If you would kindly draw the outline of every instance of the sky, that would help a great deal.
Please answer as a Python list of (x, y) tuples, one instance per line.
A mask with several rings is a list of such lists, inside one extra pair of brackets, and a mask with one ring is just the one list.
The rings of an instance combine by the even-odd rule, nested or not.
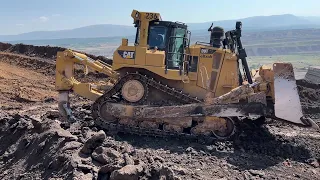
[(204, 22), (222, 20), (236, 19), (254, 16), (260, 16), (284, 14), (293, 14), (299, 16), (320, 16), (320, 0), (230, 0), (226, 1), (216, 0), (27, 0), (0, 0), (0, 31), (0, 35), (11, 35), (34, 31), (71, 29), (96, 24), (109, 24), (132, 25), (131, 13), (133, 9), (146, 12), (159, 12), (164, 20), (186, 22), (184, 23)]

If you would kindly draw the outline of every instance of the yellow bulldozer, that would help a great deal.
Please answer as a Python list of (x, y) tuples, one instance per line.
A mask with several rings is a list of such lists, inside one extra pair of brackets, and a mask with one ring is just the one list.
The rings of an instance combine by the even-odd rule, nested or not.
[[(112, 65), (100, 60), (94, 60), (81, 53), (69, 49), (57, 53), (56, 68), (56, 89), (59, 93), (59, 110), (62, 116), (72, 121), (73, 117), (69, 101), (69, 93), (73, 92), (93, 101), (92, 115), (96, 125), (103, 130), (157, 136), (167, 136), (210, 137), (218, 139), (231, 139), (239, 129), (239, 125), (245, 120), (261, 122), (264, 118), (269, 117), (308, 127), (318, 128), (316, 123), (312, 119), (304, 117), (301, 106), (293, 69), (291, 63), (274, 63), (272, 67), (262, 66), (256, 70), (250, 70), (246, 60), (247, 56), (241, 42), (242, 22), (236, 22), (235, 30), (225, 31), (220, 27), (209, 27), (210, 39), (206, 42), (200, 42), (190, 45), (191, 33), (188, 29), (186, 24), (178, 22), (163, 21), (159, 13), (149, 12), (141, 12), (133, 10), (131, 16), (136, 29), (136, 35), (134, 45), (128, 45), (128, 39), (123, 38), (121, 44), (115, 51), (113, 55)], [(102, 82), (80, 82), (74, 78), (75, 64), (79, 64), (109, 76)]]

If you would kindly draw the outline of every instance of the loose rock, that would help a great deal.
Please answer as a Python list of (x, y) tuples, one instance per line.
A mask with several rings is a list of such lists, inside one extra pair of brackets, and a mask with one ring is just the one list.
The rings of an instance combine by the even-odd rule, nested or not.
[(320, 167), (319, 162), (320, 161), (314, 158), (310, 159), (308, 161), (309, 164), (316, 168)]
[(178, 172), (178, 174), (182, 175), (186, 175), (188, 172), (188, 170), (184, 168), (180, 167), (173, 169)]
[(121, 157), (121, 154), (115, 150), (111, 148), (106, 148), (101, 146), (97, 148), (96, 148), (92, 154), (92, 158), (97, 161), (101, 163), (102, 164), (107, 164), (111, 163), (118, 162), (120, 157)]
[(249, 170), (249, 171), (252, 175), (257, 176), (258, 176), (262, 177), (266, 174), (262, 172), (257, 170)]
[(105, 164), (107, 165), (102, 166), (99, 171), (99, 173), (106, 173), (104, 174), (109, 173), (110, 173), (114, 171), (123, 168), (119, 165), (109, 164)]
[(155, 156), (153, 159), (156, 161), (160, 161), (162, 164), (164, 162), (164, 158), (163, 158), (159, 156)]
[(132, 158), (126, 153), (125, 152), (123, 156), (126, 164), (127, 165), (134, 165), (135, 164)]
[(81, 150), (82, 153), (87, 154), (91, 154), (94, 150), (97, 147), (102, 144), (105, 138), (106, 138), (106, 134), (101, 129), (101, 131), (94, 133), (93, 134), (85, 143), (82, 149)]
[(143, 171), (143, 167), (140, 165), (127, 165), (122, 168), (118, 170), (113, 171), (110, 176), (110, 180), (138, 180), (140, 175), (141, 175)]

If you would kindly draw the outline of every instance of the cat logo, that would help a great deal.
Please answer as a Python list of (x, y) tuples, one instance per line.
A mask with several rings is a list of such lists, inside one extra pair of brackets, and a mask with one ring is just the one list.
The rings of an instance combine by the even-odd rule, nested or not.
[(119, 55), (123, 58), (126, 59), (134, 59), (135, 57), (135, 51), (128, 51), (118, 50)]
[(124, 51), (123, 54), (123, 58), (128, 59), (133, 59), (134, 57), (134, 53), (136, 52), (132, 52)]

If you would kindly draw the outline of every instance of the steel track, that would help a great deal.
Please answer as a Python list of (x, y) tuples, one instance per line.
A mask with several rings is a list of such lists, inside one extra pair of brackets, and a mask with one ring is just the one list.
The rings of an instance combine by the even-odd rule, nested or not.
[[(198, 135), (186, 133), (178, 133), (164, 130), (156, 129), (151, 129), (140, 127), (132, 127), (117, 123), (109, 122), (103, 118), (100, 114), (101, 108), (106, 103), (121, 103), (121, 100), (111, 97), (117, 94), (121, 89), (123, 84), (127, 81), (133, 79), (140, 80), (141, 82), (146, 84), (165, 93), (169, 96), (174, 97), (178, 99), (184, 103), (198, 103), (202, 101), (195, 97), (189, 95), (163, 84), (136, 72), (137, 73), (129, 73), (120, 79), (118, 81), (112, 88), (103, 95), (96, 100), (92, 106), (92, 115), (96, 125), (100, 128), (110, 133), (115, 133), (119, 132), (140, 135), (157, 137), (166, 138), (175, 138), (191, 140), (199, 140), (203, 142), (208, 142), (210, 143), (215, 140), (222, 140), (221, 137), (214, 136), (210, 136)], [(234, 133), (234, 135), (227, 138), (223, 138), (223, 140), (230, 140), (238, 133)], [(147, 97), (141, 102), (145, 104)]]

